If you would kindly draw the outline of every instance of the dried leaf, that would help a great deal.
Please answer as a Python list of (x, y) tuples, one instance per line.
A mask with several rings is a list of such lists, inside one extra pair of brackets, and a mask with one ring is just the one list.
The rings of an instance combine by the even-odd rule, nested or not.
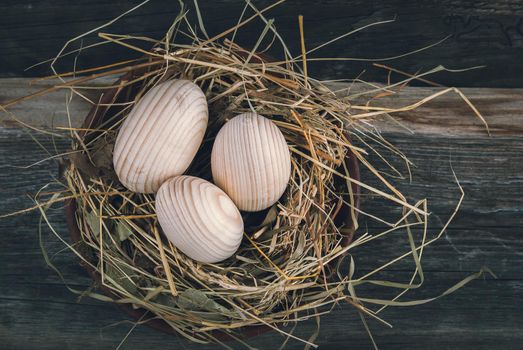
[(178, 309), (175, 298), (171, 293), (167, 294), (160, 293), (155, 297), (150, 300), (154, 300), (157, 303), (174, 309)]
[(252, 232), (257, 231), (265, 227), (269, 227), (276, 221), (278, 214), (278, 210), (277, 205), (273, 205), (270, 209), (259, 212), (252, 213), (248, 213), (245, 218), (245, 222), (248, 223), (246, 227), (247, 231)]
[(101, 139), (95, 147), (93, 152), (90, 153), (93, 162), (96, 167), (99, 168), (112, 169), (113, 165), (113, 151), (114, 145), (108, 143), (105, 140)]
[(100, 217), (95, 213), (91, 211), (84, 213), (84, 217), (87, 224), (94, 236), (99, 236), (100, 234)]
[[(85, 212), (84, 216), (86, 222), (94, 236), (99, 237), (101, 232), (101, 228), (103, 230), (103, 226), (101, 226), (100, 218), (95, 212), (89, 211), (90, 212)], [(103, 242), (109, 246), (113, 244), (111, 237), (107, 234), (103, 234), (102, 230), (102, 238)], [(104, 224), (106, 225), (109, 223), (105, 222)]]
[(195, 311), (207, 311), (216, 313), (224, 315), (231, 315), (232, 313), (230, 310), (219, 304), (215, 301), (209, 298), (204, 292), (194, 289), (186, 289), (185, 291), (181, 292), (176, 300), (177, 304), (180, 308)]
[(89, 160), (85, 153), (81, 152), (77, 153), (74, 153), (70, 155), (69, 154), (69, 158), (72, 163), (80, 172), (80, 173), (89, 177), (96, 177), (98, 173), (97, 169), (96, 168)]
[(296, 258), (298, 258), (303, 255), (305, 246), (306, 244), (306, 239), (305, 235), (303, 231), (300, 231), (298, 237), (298, 242), (295, 249), (293, 253), (293, 257)]
[(128, 239), (133, 233), (133, 232), (129, 226), (125, 223), (121, 221), (118, 221), (116, 225), (116, 232), (120, 241), (121, 242), (122, 242)]
[(278, 210), (276, 205), (273, 205), (267, 213), (267, 214), (263, 221), (259, 226), (260, 227), (262, 227), (270, 225), (275, 222), (278, 215)]
[(274, 234), (272, 237), (270, 245), (268, 254), (270, 255), (271, 254), (274, 252), (276, 245), (278, 236), (276, 235), (278, 234)]
[(130, 277), (135, 273), (131, 268), (124, 264), (119, 264), (118, 268), (112, 264), (105, 263), (104, 265), (105, 283), (116, 284), (118, 289), (122, 289), (122, 288), (131, 294), (137, 296), (141, 296), (135, 284)]
[(256, 264), (260, 261), (257, 260), (248, 258), (240, 255), (236, 255), (235, 258), (239, 260), (250, 264)]

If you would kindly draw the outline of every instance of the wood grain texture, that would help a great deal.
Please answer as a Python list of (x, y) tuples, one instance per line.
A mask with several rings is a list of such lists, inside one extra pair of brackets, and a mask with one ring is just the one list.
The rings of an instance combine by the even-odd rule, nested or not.
[[(55, 127), (80, 127), (85, 117), (85, 110), (90, 108), (91, 104), (84, 99), (73, 99), (69, 106), (69, 112), (64, 108), (57, 109), (56, 106), (64, 106), (69, 99), (71, 92), (67, 90), (60, 90), (47, 94), (45, 99), (36, 99), (25, 101), (23, 104), (15, 105), (9, 109), (10, 114), (0, 110), (0, 125), (3, 127), (20, 126), (13, 116), (19, 120), (34, 126), (47, 126), (52, 125)], [(14, 99), (52, 87), (54, 83), (42, 82), (32, 84), (28, 78), (6, 78), (1, 80), (0, 89), (0, 104), (3, 104)], [(92, 90), (83, 92), (87, 98), (95, 101), (99, 96), (99, 91), (93, 92)]]
[[(325, 0), (318, 2), (299, 0), (289, 0), (268, 13), (266, 18), (274, 18), (276, 25), (292, 54), (298, 55), (300, 51), (297, 15), (304, 15), (305, 41), (307, 48), (313, 48), (340, 35), (373, 22), (396, 19), (391, 23), (369, 28), (317, 51), (308, 57), (365, 58), (379, 60), (413, 51), (439, 41), (448, 36), (447, 40), (432, 49), (384, 63), (410, 73), (428, 70), (440, 64), (453, 69), (485, 65), (483, 69), (456, 74), (440, 72), (433, 78), (444, 85), (455, 86), (500, 87), (523, 87), (523, 2), (519, 0), (478, 1), (462, 0), (427, 0), (415, 1), (393, 0)], [(98, 0), (5, 0), (0, 5), (2, 19), (0, 26), (0, 76), (37, 76), (50, 72), (47, 64), (28, 71), (23, 70), (40, 61), (54, 57), (68, 40), (103, 24), (138, 4), (141, 0), (102, 1)], [(103, 30), (107, 32), (162, 38), (179, 11), (179, 3), (154, 0)], [(353, 61), (309, 62), (309, 72), (311, 76), (336, 79), (354, 78), (362, 72), (364, 80), (383, 81), (388, 72), (372, 66), (372, 62)], [(212, 36), (236, 24), (245, 4), (243, 0), (198, 1), (207, 33)], [(133, 53), (119, 45), (105, 45), (98, 49), (84, 49), (88, 45), (100, 40), (95, 33), (69, 45), (69, 50), (84, 48), (75, 62), (78, 69), (95, 66), (129, 58)], [(253, 48), (264, 27), (263, 21), (255, 21), (242, 29), (235, 38), (246, 48)], [(56, 68), (60, 71), (73, 70), (73, 59), (68, 59), (57, 63)], [(190, 17), (197, 23), (193, 1), (185, 1), (190, 11)], [(273, 0), (254, 0), (254, 4), (260, 8), (270, 5)], [(270, 54), (280, 58), (283, 50), (276, 45)]]
[(175, 246), (192, 259), (206, 263), (214, 263), (227, 259), (235, 253), (241, 242), (243, 235), (243, 221), (240, 213), (230, 198), (215, 185), (205, 180), (190, 176), (179, 176), (170, 179), (163, 183), (156, 196), (156, 210), (161, 227), (166, 236)]
[[(499, 123), (489, 138), (455, 96), (449, 95), (441, 103), (427, 104), (421, 114), (411, 113), (408, 122), (415, 135), (387, 121), (380, 127), (384, 137), (402, 150), (416, 166), (412, 168), (413, 182), (406, 177), (391, 180), (412, 200), (428, 197), (432, 229), (427, 233), (433, 236), (452, 212), (459, 196), (452, 173), (453, 169), (466, 192), (462, 208), (442, 239), (423, 253), (426, 284), (406, 296), (405, 300), (435, 296), (466, 276), (484, 266), (491, 268), (499, 278), (477, 280), (458, 292), (429, 304), (406, 308), (388, 308), (379, 315), (394, 325), (390, 329), (368, 318), (369, 325), (381, 349), (475, 349), (486, 350), (497, 349), (518, 350), (522, 345), (523, 299), (523, 242), (521, 234), (523, 225), (523, 135), (517, 128), (523, 124), (522, 90), (464, 89), (464, 93), (484, 112), (491, 125)], [(215, 345), (190, 344), (185, 340), (160, 333), (144, 325), (134, 326), (117, 307), (71, 293), (54, 271), (45, 266), (38, 240), (38, 213), (34, 213), (0, 220), (0, 331), (4, 349), (115, 349), (131, 329), (133, 330), (120, 349), (146, 350), (158, 348), (215, 349)], [(53, 176), (59, 176), (55, 162), (48, 162), (29, 168), (22, 168), (48, 156), (25, 131), (3, 124), (0, 130), (0, 209), (2, 214), (32, 205), (25, 193), (33, 194)], [(321, 330), (316, 341), (322, 349), (372, 349), (371, 344), (358, 316), (350, 306), (339, 304), (331, 314), (321, 319)], [(81, 291), (90, 287), (91, 282), (77, 260), (49, 230), (43, 229), (43, 240), (52, 260), (61, 270), (70, 287)], [(372, 247), (355, 249), (356, 278), (409, 248), (406, 234), (397, 234), (390, 239), (374, 241)], [(364, 194), (361, 209), (375, 213), (388, 220), (395, 220), (400, 213), (392, 210), (386, 201)], [(272, 332), (250, 340), (249, 344), (260, 349), (277, 349), (285, 338)], [(406, 282), (413, 269), (412, 260), (392, 267), (380, 277)], [(51, 110), (42, 98), (33, 102), (26, 116), (44, 125)], [(48, 214), (55, 229), (67, 239), (68, 235), (62, 209), (58, 206)], [(368, 230), (373, 234), (384, 227), (381, 223), (361, 217), (359, 234)], [(299, 324), (293, 334), (307, 338), (315, 332), (315, 321)], [(361, 291), (362, 295), (387, 296), (379, 287)], [(413, 88), (409, 93), (424, 97), (432, 92), (427, 88)], [(376, 186), (379, 181), (364, 171), (362, 180)], [(56, 139), (58, 152), (66, 150), (70, 142)], [(403, 162), (397, 158), (390, 158), (394, 166), (406, 173)], [(44, 147), (53, 149), (53, 140), (37, 137)], [(290, 340), (286, 349), (303, 349), (303, 344)], [(377, 156), (371, 155), (369, 160), (384, 170)], [(89, 108), (78, 106), (78, 113), (85, 116)], [(241, 344), (234, 342), (227, 344), (236, 349), (243, 349)], [(18, 115), (25, 114), (21, 104)]]
[(205, 96), (199, 87), (190, 81), (182, 80), (173, 80), (161, 84), (154, 87), (139, 100), (125, 119), (119, 131), (114, 148), (113, 162), (116, 173), (124, 186), (132, 191), (142, 193), (154, 193), (164, 181), (171, 177), (183, 174), (192, 161), (203, 139), (208, 121), (208, 110)]
[(211, 157), (211, 163), (213, 179), (217, 186), (224, 190), (241, 210), (248, 211), (259, 211), (267, 208), (277, 202), (284, 192), (288, 184), (291, 172), (291, 166), (290, 153), (285, 138), (279, 129), (271, 120), (253, 113), (244, 113), (233, 118), (220, 129), (213, 145)]
[[(479, 119), (474, 117), (470, 108), (466, 106), (457, 94), (453, 93), (443, 95), (411, 112), (403, 112), (397, 114), (403, 124), (414, 132), (424, 134), (440, 134), (455, 136), (471, 134), (484, 135), (485, 130)], [(521, 125), (513, 121), (521, 119), (521, 105), (520, 100), (523, 95), (523, 89), (473, 88), (468, 88), (463, 91), (467, 96), (482, 113), (487, 121), (492, 132), (496, 135), (517, 135), (523, 132)], [(58, 127), (80, 127), (85, 117), (85, 111), (92, 107), (89, 102), (81, 98), (75, 97), (69, 102), (69, 115), (65, 108), (55, 108), (65, 105), (68, 91), (60, 90), (43, 98), (30, 100), (8, 109), (21, 121), (39, 127), (47, 127), (51, 125)], [(409, 105), (442, 89), (434, 87), (404, 87), (401, 93), (384, 98), (380, 98), (372, 101), (371, 105), (376, 106), (383, 105), (400, 107)], [(0, 80), (0, 104), (35, 91), (40, 88), (47, 88), (50, 84), (30, 84), (31, 78), (8, 78)], [(407, 131), (396, 123), (390, 123), (390, 119), (384, 119), (378, 128), (385, 132), (402, 132)], [(19, 126), (8, 113), (0, 112), (0, 126), (5, 127)], [(334, 90), (346, 89), (348, 85), (341, 83), (332, 83), (328, 85)], [(359, 91), (363, 89), (359, 84), (352, 84), (350, 91)], [(95, 100), (97, 96), (90, 90), (81, 92)], [(117, 80), (116, 76), (105, 80), (107, 84)]]

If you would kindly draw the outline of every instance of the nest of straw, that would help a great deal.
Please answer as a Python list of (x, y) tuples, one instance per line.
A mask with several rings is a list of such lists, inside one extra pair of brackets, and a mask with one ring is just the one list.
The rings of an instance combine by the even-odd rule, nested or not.
[[(319, 82), (309, 80), (290, 65), (271, 62), (230, 42), (202, 41), (197, 44), (168, 53), (158, 45), (151, 51), (153, 55), (133, 67), (132, 71), (116, 81), (92, 110), (73, 145), (74, 155), (64, 174), (70, 191), (75, 198), (74, 210), (79, 230), (78, 247), (86, 264), (99, 275), (100, 282), (119, 303), (125, 302), (149, 311), (180, 333), (194, 340), (207, 340), (217, 330), (233, 330), (248, 326), (274, 327), (294, 319), (298, 315), (344, 298), (343, 277), (335, 273), (339, 259), (349, 249), (356, 222), (357, 194), (358, 172), (352, 147), (346, 133), (351, 120), (340, 117), (347, 107)], [(252, 110), (273, 120), (283, 132), (292, 154), (292, 174), (286, 193), (277, 204), (262, 212), (243, 214), (246, 226), (243, 242), (234, 256), (219, 264), (201, 264), (187, 257), (162, 236), (154, 208), (154, 196), (130, 192), (119, 183), (112, 167), (112, 150), (118, 130), (127, 113), (141, 96), (153, 86), (169, 79), (188, 79), (199, 85), (207, 97), (210, 114), (208, 129), (201, 148), (187, 173), (211, 181), (210, 152), (216, 134), (227, 120), (240, 113)]]
[[(341, 302), (352, 304), (358, 312), (381, 321), (376, 312), (368, 308), (367, 304), (386, 306), (412, 305), (433, 300), (405, 301), (398, 300), (410, 289), (418, 288), (423, 282), (421, 259), (424, 248), (438, 239), (454, 216), (454, 212), (437, 235), (428, 239), (428, 203), (424, 198), (412, 204), (366, 159), (370, 146), (365, 137), (384, 145), (409, 163), (402, 153), (374, 132), (371, 122), (373, 118), (413, 109), (438, 96), (457, 89), (444, 89), (409, 106), (395, 107), (372, 107), (369, 100), (396, 93), (408, 82), (445, 68), (440, 67), (428, 72), (409, 77), (398, 83), (381, 86), (369, 84), (366, 90), (347, 95), (347, 90), (337, 91), (330, 85), (307, 75), (307, 52), (300, 18), (301, 56), (292, 57), (273, 24), (262, 15), (271, 6), (261, 11), (254, 9), (254, 16), (240, 19), (237, 25), (213, 38), (198, 36), (182, 10), (163, 40), (99, 33), (102, 39), (144, 54), (142, 58), (90, 69), (51, 76), (58, 79), (82, 73), (89, 75), (61, 82), (52, 88), (39, 92), (35, 96), (64, 87), (84, 99), (83, 89), (91, 89), (84, 83), (108, 76), (118, 76), (115, 82), (97, 87), (103, 91), (81, 128), (68, 128), (73, 143), (64, 172), (63, 189), (45, 200), (36, 198), (41, 214), (54, 203), (66, 200), (69, 222), (75, 243), (69, 246), (81, 259), (106, 295), (90, 291), (83, 294), (124, 305), (130, 310), (141, 310), (139, 317), (197, 342), (221, 339), (220, 333), (234, 338), (240, 331), (273, 329), (292, 337), (281, 326), (322, 315)], [(187, 174), (211, 180), (210, 152), (215, 134), (228, 119), (243, 112), (252, 111), (272, 119), (284, 134), (292, 154), (292, 174), (286, 193), (276, 205), (260, 213), (244, 214), (245, 230), (243, 242), (234, 256), (219, 264), (204, 264), (193, 261), (175, 248), (163, 235), (156, 219), (153, 195), (131, 193), (119, 183), (112, 167), (112, 148), (122, 122), (137, 100), (153, 86), (169, 79), (188, 79), (199, 85), (206, 95), (209, 106), (209, 125), (203, 144)], [(402, 229), (410, 239), (407, 252), (356, 279), (352, 249)], [(359, 188), (392, 204), (401, 214), (397, 222), (387, 223), (388, 229), (373, 235), (356, 233), (358, 212), (379, 221), (379, 213), (366, 213), (359, 210)], [(410, 282), (379, 281), (373, 278), (376, 273), (405, 258), (412, 259), (414, 268)], [(264, 20), (265, 28), (253, 48), (245, 49), (234, 42), (235, 33), (252, 20)], [(400, 291), (391, 299), (356, 296), (355, 287), (367, 283)], [(272, 36), (267, 48), (278, 42), (282, 46), (284, 59), (277, 61), (263, 54), (261, 44), (269, 32)], [(382, 183), (379, 189), (360, 180), (357, 162)], [(442, 294), (447, 294), (479, 276), (481, 272), (462, 281)], [(349, 134), (360, 140), (358, 148), (350, 142)], [(413, 230), (421, 227), (420, 234), (415, 240)], [(465, 97), (461, 95), (481, 119), (480, 114)], [(199, 25), (203, 28), (201, 15), (198, 10)], [(187, 44), (176, 43), (181, 36)], [(61, 50), (59, 57), (69, 54)]]

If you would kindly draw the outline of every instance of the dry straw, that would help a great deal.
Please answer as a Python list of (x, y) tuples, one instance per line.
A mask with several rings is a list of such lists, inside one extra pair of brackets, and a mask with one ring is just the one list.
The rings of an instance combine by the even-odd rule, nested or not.
[[(312, 48), (305, 47), (303, 19), (299, 16), (301, 55), (293, 57), (266, 13), (281, 1), (261, 10), (248, 3), (236, 26), (211, 38), (205, 30), (202, 13), (195, 4), (198, 26), (190, 22), (184, 7), (162, 40), (104, 33), (98, 34), (102, 41), (94, 46), (110, 43), (124, 46), (144, 57), (84, 70), (44, 77), (58, 81), (53, 87), (5, 104), (4, 109), (18, 102), (59, 89), (69, 89), (71, 94), (90, 101), (97, 117), (81, 128), (73, 127), (63, 128), (72, 139), (72, 150), (68, 155), (60, 192), (37, 194), (34, 209), (38, 209), (55, 234), (91, 269), (95, 271), (106, 293), (80, 292), (91, 297), (148, 310), (147, 316), (163, 320), (172, 330), (197, 343), (216, 340), (218, 330), (233, 336), (246, 327), (262, 325), (313, 346), (313, 341), (295, 337), (281, 327), (328, 313), (336, 304), (349, 303), (365, 318), (371, 317), (385, 324), (378, 313), (388, 306), (410, 306), (433, 300), (404, 301), (403, 294), (423, 284), (422, 256), (425, 248), (441, 236), (461, 204), (463, 192), (456, 177), (456, 184), (461, 196), (455, 211), (438, 234), (428, 237), (428, 200), (411, 202), (367, 160), (371, 142), (379, 142), (408, 164), (408, 159), (372, 129), (372, 121), (380, 116), (393, 117), (395, 113), (411, 110), (445, 93), (456, 91), (479, 118), (484, 119), (460, 91), (449, 87), (411, 105), (399, 107), (373, 107), (369, 100), (400, 92), (401, 87), (416, 79), (427, 81), (426, 76), (446, 68), (441, 67), (413, 76), (404, 73), (405, 80), (381, 86), (362, 82), (340, 90), (309, 75), (307, 65), (316, 50), (367, 26)], [(210, 121), (204, 144), (188, 173), (209, 179), (209, 151), (218, 129), (232, 116), (251, 110), (273, 119), (283, 132), (292, 153), (292, 176), (286, 193), (278, 204), (256, 217), (246, 217), (247, 227), (242, 245), (235, 256), (220, 264), (200, 264), (186, 257), (164, 238), (158, 226), (154, 209), (154, 196), (131, 193), (119, 184), (112, 169), (112, 146), (121, 123), (138, 98), (154, 85), (176, 78), (191, 79), (203, 89), (209, 102)], [(358, 277), (352, 253), (355, 247), (372, 244), (378, 238), (382, 239), (395, 232), (405, 232), (410, 246), (382, 266)], [(79, 241), (71, 245), (56, 232), (45, 214), (53, 204), (64, 201), (75, 204), (75, 222), (79, 229)], [(358, 206), (358, 186), (366, 194), (381, 197), (393, 208), (400, 208), (402, 213), (396, 222), (386, 222), (376, 213), (362, 212)], [(404, 283), (378, 280), (379, 272), (406, 258), (414, 261), (411, 281)], [(254, 46), (246, 50), (235, 43), (236, 33), (251, 21), (263, 21), (265, 26)], [(383, 222), (388, 229), (372, 236), (357, 228), (358, 213)], [(359, 286), (368, 283), (395, 290), (395, 297), (386, 299), (356, 294)], [(348, 156), (356, 158), (369, 176), (377, 177), (380, 186), (373, 186), (356, 178), (345, 161)], [(283, 60), (270, 60), (262, 53), (278, 43), (283, 49)], [(482, 271), (456, 284), (441, 295), (446, 295), (481, 275)], [(102, 100), (88, 100), (85, 89), (101, 89)], [(349, 208), (344, 226), (334, 219), (343, 208)], [(124, 75), (115, 83), (100, 85), (100, 78)], [(76, 54), (63, 48), (51, 66), (59, 59)], [(348, 136), (359, 141), (357, 147), (349, 141)], [(358, 230), (352, 241), (346, 239)], [(388, 158), (378, 155), (388, 164)]]

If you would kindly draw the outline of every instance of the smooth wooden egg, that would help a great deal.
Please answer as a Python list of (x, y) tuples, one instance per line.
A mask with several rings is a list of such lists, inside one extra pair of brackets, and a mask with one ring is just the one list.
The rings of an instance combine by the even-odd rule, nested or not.
[(156, 196), (156, 211), (159, 223), (168, 239), (179, 249), (192, 259), (206, 263), (213, 263), (221, 261), (233, 255), (241, 243), (244, 225), (240, 212), (229, 197), (220, 188), (205, 180), (190, 176), (179, 176), (167, 180), (160, 188)]
[(254, 113), (245, 113), (235, 117), (229, 121), (220, 129), (214, 143), (211, 156), (212, 175), (215, 183), (227, 193), (240, 210), (249, 211), (258, 211), (275, 204), (285, 191), (290, 177), (291, 169), (290, 153), (283, 135), (277, 126), (270, 120)]
[(138, 101), (123, 123), (117, 137), (114, 149), (113, 162), (116, 173), (122, 184), (131, 191), (143, 193), (154, 193), (164, 181), (171, 177), (183, 174), (191, 163), (203, 139), (208, 120), (208, 109), (205, 95), (197, 85), (187, 80), (171, 80), (155, 86)]

